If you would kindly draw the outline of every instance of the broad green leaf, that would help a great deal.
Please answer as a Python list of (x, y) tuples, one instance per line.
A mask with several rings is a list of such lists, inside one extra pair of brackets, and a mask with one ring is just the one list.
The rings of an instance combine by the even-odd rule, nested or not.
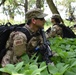
[(56, 74), (58, 71), (58, 69), (54, 66), (49, 64), (48, 67), (50, 73), (52, 74)]
[(32, 74), (30, 75), (40, 75), (40, 72), (44, 70), (46, 67), (45, 65), (44, 67), (34, 70)]
[(72, 72), (76, 73), (76, 66), (74, 67), (72, 67), (71, 70)]
[(24, 69), (27, 70), (29, 69), (30, 65), (31, 64), (25, 64), (25, 65)]
[(25, 64), (30, 63), (30, 60), (28, 55), (26, 54), (21, 57)]
[(64, 66), (58, 71), (62, 74), (66, 73), (64, 72), (67, 71), (69, 65), (66, 65)]
[(71, 67), (72, 67), (76, 66), (76, 61), (70, 66)]
[(55, 65), (57, 66), (56, 67), (59, 69), (61, 69), (64, 65), (64, 63), (59, 63)]
[(52, 75), (50, 74), (49, 73), (49, 72), (47, 68), (46, 68), (42, 71), (41, 71), (40, 75)]
[(60, 48), (65, 49), (65, 45), (63, 44), (62, 44), (58, 47), (62, 47)]
[(71, 46), (69, 43), (68, 46), (67, 44), (65, 49), (67, 50), (70, 50)]
[[(41, 74), (39, 75), (49, 75), (47, 67), (42, 71), (41, 70)], [(40, 64), (40, 68), (46, 66), (46, 64), (47, 63), (43, 62)]]
[(34, 70), (38, 69), (38, 66), (36, 65), (31, 65), (30, 64), (29, 69)]
[(76, 73), (69, 71), (68, 71), (63, 74), (65, 75), (76, 75)]
[(17, 73), (22, 67), (24, 63), (25, 62), (19, 62), (21, 63), (17, 63), (15, 69)]
[(15, 69), (14, 65), (10, 64), (7, 64), (4, 68), (0, 68), (1, 73), (2, 72), (5, 72), (11, 74), (13, 73), (11, 72), (16, 72)]
[(65, 65), (64, 63), (59, 63), (56, 65), (58, 69), (58, 72), (62, 74), (67, 70), (69, 65)]
[(25, 70), (24, 75), (31, 75), (33, 71), (31, 70)]
[(43, 62), (40, 64), (40, 68), (44, 66), (46, 66), (46, 64), (47, 63)]

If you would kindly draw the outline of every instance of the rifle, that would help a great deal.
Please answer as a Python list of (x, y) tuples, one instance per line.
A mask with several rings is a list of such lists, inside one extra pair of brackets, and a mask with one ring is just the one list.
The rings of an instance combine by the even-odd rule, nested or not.
[(41, 51), (40, 52), (43, 58), (43, 61), (46, 61), (46, 64), (51, 63), (51, 60), (48, 58), (53, 56), (52, 51), (50, 48), (50, 46), (49, 42), (46, 38), (45, 33), (43, 28), (40, 28), (40, 33), (43, 39), (43, 43), (42, 47), (39, 46), (39, 42), (37, 45), (33, 50), (37, 51)]
[[(42, 56), (44, 61), (46, 61), (46, 65), (49, 65), (47, 64), (49, 63), (53, 65), (54, 65), (49, 58), (50, 57), (52, 57), (53, 56), (52, 51), (50, 47), (49, 41), (46, 39), (45, 33), (43, 28), (41, 28), (40, 30), (41, 36), (42, 34), (43, 42), (44, 46), (46, 46), (46, 50), (42, 50), (42, 48), (40, 51), (40, 46), (38, 45), (39, 43), (37, 45), (34, 49), (36, 51), (38, 51), (39, 49), (40, 53), (44, 56)], [(50, 75), (50, 73), (48, 67), (49, 66), (47, 66), (47, 70)], [(44, 51), (45, 51), (45, 52), (44, 53)]]
[(40, 29), (40, 30), (43, 40), (44, 45), (46, 45), (47, 46), (45, 56), (44, 54), (44, 58), (47, 64), (52, 62), (50, 60), (50, 59), (48, 58), (53, 56), (52, 51), (50, 47), (49, 42), (46, 38), (45, 33), (43, 28)]
[[(48, 65), (48, 63), (52, 64), (51, 63), (53, 64), (49, 58), (50, 57), (52, 57), (53, 56), (52, 51), (50, 47), (49, 41), (46, 39), (45, 33), (43, 28), (41, 29), (40, 30), (43, 40), (44, 46), (45, 44), (47, 48), (46, 49), (46, 53), (45, 51), (44, 57), (43, 57), (46, 62), (46, 66), (47, 64)], [(50, 73), (48, 67), (48, 66), (47, 66), (47, 70), (50, 75)]]

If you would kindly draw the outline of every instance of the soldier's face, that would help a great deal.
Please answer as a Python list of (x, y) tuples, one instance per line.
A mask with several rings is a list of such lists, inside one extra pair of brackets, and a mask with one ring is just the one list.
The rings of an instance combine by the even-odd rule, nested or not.
[(57, 23), (55, 21), (55, 19), (51, 19), (51, 23), (53, 24)]
[(35, 18), (36, 22), (35, 20), (35, 25), (39, 28), (43, 28), (45, 23), (45, 19), (43, 18)]

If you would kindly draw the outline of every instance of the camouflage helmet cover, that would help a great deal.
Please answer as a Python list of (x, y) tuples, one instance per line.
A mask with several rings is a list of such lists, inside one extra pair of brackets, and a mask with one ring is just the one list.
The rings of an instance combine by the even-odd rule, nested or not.
[(48, 15), (44, 13), (43, 12), (42, 10), (38, 8), (33, 8), (35, 9), (32, 9), (26, 12), (25, 17), (26, 15), (26, 20), (28, 20), (34, 18), (43, 18)]

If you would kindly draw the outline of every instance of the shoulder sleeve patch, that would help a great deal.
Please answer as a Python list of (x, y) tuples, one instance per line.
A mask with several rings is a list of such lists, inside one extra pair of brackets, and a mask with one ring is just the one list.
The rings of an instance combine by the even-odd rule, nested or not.
[(23, 44), (23, 40), (21, 39), (17, 40), (15, 40), (14, 43), (15, 46), (22, 45)]

